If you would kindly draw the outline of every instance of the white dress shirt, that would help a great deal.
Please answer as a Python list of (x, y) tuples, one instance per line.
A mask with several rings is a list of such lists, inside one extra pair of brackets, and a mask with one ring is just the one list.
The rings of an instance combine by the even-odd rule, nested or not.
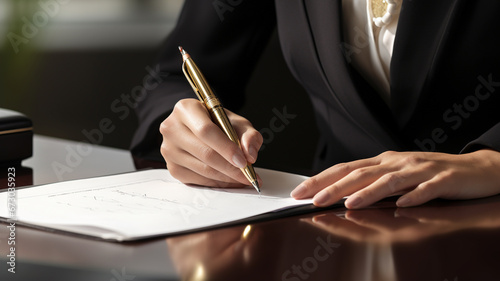
[(348, 59), (361, 74), (378, 92), (387, 104), (389, 104), (390, 94), (390, 64), (391, 60), (401, 4), (402, 0), (397, 0), (397, 10), (393, 15), (390, 22), (380, 27), (375, 25), (371, 9), (371, 0), (342, 0), (342, 9), (344, 29), (344, 39), (347, 44), (347, 50), (344, 50)]

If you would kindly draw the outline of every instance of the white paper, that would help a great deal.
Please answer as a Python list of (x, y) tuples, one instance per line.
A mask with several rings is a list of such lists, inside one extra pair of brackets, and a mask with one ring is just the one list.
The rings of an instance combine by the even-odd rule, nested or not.
[[(253, 187), (222, 189), (184, 185), (172, 177), (166, 169), (142, 171), (118, 175), (71, 181), (39, 186), (18, 190), (16, 198), (17, 208), (17, 221), (27, 224), (98, 237), (104, 239), (122, 241), (183, 232), (214, 226), (289, 207), (312, 204), (312, 200), (296, 200), (290, 197), (291, 190), (308, 177), (263, 169), (255, 169), (265, 184), (261, 187), (262, 195), (258, 194)], [(9, 219), (9, 213), (5, 204), (1, 204), (0, 217)], [(0, 194), (0, 202), (7, 202), (8, 193), (4, 192)]]

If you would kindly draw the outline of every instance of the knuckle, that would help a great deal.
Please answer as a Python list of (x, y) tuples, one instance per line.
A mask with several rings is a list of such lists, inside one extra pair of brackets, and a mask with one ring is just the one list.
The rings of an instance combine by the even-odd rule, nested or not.
[(199, 173), (200, 173), (204, 176), (208, 178), (213, 179), (215, 178), (215, 172), (209, 165), (203, 164), (200, 168)]
[(334, 167), (336, 171), (342, 173), (342, 174), (346, 174), (350, 172), (351, 168), (351, 166), (347, 163), (338, 163), (340, 164), (336, 164)]
[(167, 166), (170, 173), (173, 177), (177, 179), (183, 181), (180, 179), (181, 175), (180, 170), (178, 166), (172, 163), (167, 162)]
[(205, 164), (200, 168), (200, 173), (206, 178), (210, 179), (215, 180), (219, 178), (219, 175), (217, 171), (210, 166)]
[(363, 178), (369, 176), (370, 176), (371, 172), (370, 173), (371, 169), (366, 167), (361, 167), (363, 168), (359, 168), (351, 172), (351, 175), (357, 178)]
[(207, 146), (201, 146), (199, 150), (199, 157), (201, 161), (206, 162), (212, 159), (216, 156), (217, 153), (211, 148)]
[(425, 197), (434, 198), (438, 196), (440, 191), (440, 186), (442, 186), (442, 183), (438, 180), (430, 180), (432, 181), (427, 181), (420, 184), (419, 184), (418, 188), (420, 192), (419, 193), (421, 197)]
[(191, 98), (185, 98), (187, 99), (182, 99), (177, 102), (174, 106), (171, 116), (189, 116), (197, 102), (199, 101)]
[(394, 173), (388, 173), (390, 174), (385, 174), (383, 177), (384, 181), (388, 184), (396, 184), (400, 182), (401, 181), (401, 177), (398, 174)]
[(175, 104), (174, 109), (175, 110), (185, 111), (188, 106), (189, 108), (189, 103), (190, 105), (192, 101), (189, 99), (181, 99)]
[(379, 155), (379, 156), (384, 158), (387, 157), (391, 157), (395, 155), (396, 153), (397, 155), (397, 152), (389, 150), (387, 151), (385, 151), (380, 154)]
[(337, 196), (337, 195), (342, 193), (342, 187), (337, 184), (333, 184), (328, 187), (329, 188), (323, 189), (329, 194), (330, 198)]
[(162, 141), (160, 145), (160, 151), (164, 151), (165, 153), (169, 153), (174, 152), (177, 150), (179, 150), (179, 146), (177, 142), (173, 141), (166, 137), (163, 137)]
[(164, 158), (166, 159), (168, 155), (168, 147), (166, 143), (164, 142), (163, 142), (160, 147), (160, 152), (163, 157)]
[(420, 163), (420, 166), (423, 167), (424, 170), (436, 172), (437, 171), (440, 169), (440, 165), (437, 162), (433, 161), (422, 161), (424, 162)]
[(388, 173), (390, 174), (386, 174), (381, 178), (385, 186), (386, 185), (388, 187), (391, 192), (393, 192), (397, 191), (397, 187), (405, 180), (399, 174), (395, 173)]
[(186, 111), (186, 105), (184, 100), (179, 100), (174, 106), (172, 111), (171, 116), (175, 116), (178, 115), (178, 114)]
[(403, 162), (414, 166), (424, 164), (422, 163), (428, 162), (423, 156), (422, 154), (418, 153), (413, 153), (408, 155), (407, 155), (403, 158)]
[(423, 182), (418, 185), (417, 188), (422, 191), (425, 191), (431, 188), (432, 188), (433, 183), (428, 181), (424, 182)]
[(419, 201), (427, 200), (424, 198), (431, 198), (436, 197), (435, 192), (436, 194), (436, 187), (435, 183), (431, 182), (423, 182), (418, 185), (416, 189), (419, 191), (417, 192), (415, 192), (414, 195)]
[(159, 129), (160, 133), (163, 135), (167, 135), (170, 130), (171, 126), (171, 121), (170, 123), (168, 118), (167, 118), (160, 124)]
[(207, 138), (211, 133), (215, 125), (212, 122), (212, 124), (204, 122), (201, 122), (195, 125), (194, 131), (195, 135), (202, 139)]
[(257, 130), (253, 130), (249, 132), (249, 138), (250, 140), (254, 140), (256, 142), (260, 145), (263, 143), (263, 138), (260, 132), (256, 131)]
[(168, 142), (164, 140), (161, 144), (159, 149), (160, 151), (160, 153), (166, 161), (171, 160), (172, 156), (175, 152), (175, 148)]
[(306, 189), (310, 189), (312, 187), (316, 187), (320, 185), (320, 183), (317, 177), (312, 177), (308, 179), (305, 183), (305, 187)]

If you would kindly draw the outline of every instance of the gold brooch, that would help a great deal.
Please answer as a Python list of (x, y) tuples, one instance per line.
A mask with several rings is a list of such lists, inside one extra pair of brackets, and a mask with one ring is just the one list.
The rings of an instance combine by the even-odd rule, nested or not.
[(394, 15), (398, 13), (401, 5), (401, 0), (370, 0), (370, 8), (374, 23), (376, 26), (381, 27), (390, 23)]

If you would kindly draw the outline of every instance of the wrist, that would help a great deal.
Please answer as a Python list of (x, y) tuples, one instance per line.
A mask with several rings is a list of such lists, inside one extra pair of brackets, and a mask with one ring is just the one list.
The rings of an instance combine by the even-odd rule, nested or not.
[(500, 167), (500, 152), (497, 151), (489, 148), (485, 148), (469, 153), (474, 159), (477, 163), (481, 163), (482, 165), (480, 166), (485, 166), (485, 168), (492, 168), (496, 169), (497, 172)]

